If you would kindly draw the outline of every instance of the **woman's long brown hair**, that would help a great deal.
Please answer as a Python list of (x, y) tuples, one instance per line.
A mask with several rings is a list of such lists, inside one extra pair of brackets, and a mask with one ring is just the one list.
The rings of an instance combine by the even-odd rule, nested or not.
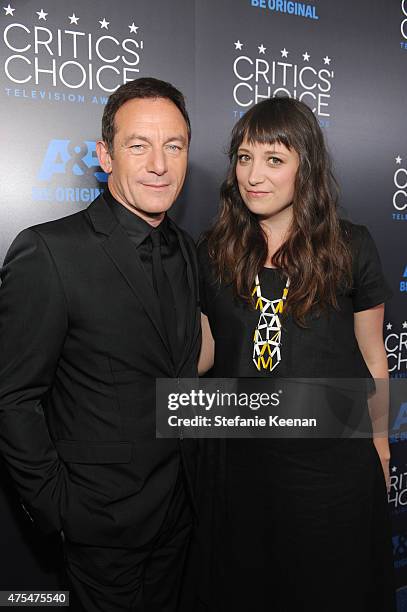
[(274, 254), (272, 264), (282, 270), (290, 279), (290, 287), (284, 313), (290, 313), (299, 324), (305, 325), (305, 316), (313, 309), (320, 311), (330, 306), (337, 307), (337, 292), (339, 288), (349, 286), (351, 282), (351, 258), (349, 245), (341, 229), (337, 211), (337, 185), (331, 171), (331, 166), (321, 129), (312, 111), (304, 103), (288, 98), (280, 98), (265, 99), (251, 108), (235, 125), (232, 132), (229, 153), (230, 164), (226, 178), (221, 188), (221, 206), (217, 219), (207, 235), (209, 253), (220, 281), (233, 283), (236, 295), (248, 302), (252, 302), (251, 296), (256, 276), (265, 264), (268, 254), (266, 237), (255, 214), (249, 211), (241, 197), (236, 178), (237, 152), (243, 140), (253, 143), (271, 144), (276, 142), (296, 151), (299, 156), (299, 165), (296, 177), (293, 204), (293, 219), (288, 238)]

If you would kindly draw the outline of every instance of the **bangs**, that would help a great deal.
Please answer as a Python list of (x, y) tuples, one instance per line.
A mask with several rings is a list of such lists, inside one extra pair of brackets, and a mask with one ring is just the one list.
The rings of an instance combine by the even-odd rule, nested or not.
[[(271, 104), (269, 99), (259, 103), (250, 109), (236, 126), (235, 138), (232, 139), (237, 149), (245, 139), (249, 144), (269, 144), (278, 143), (283, 145), (289, 149), (298, 149), (299, 145), (298, 131), (295, 127), (292, 116), (288, 118), (287, 107), (285, 104), (278, 104), (278, 98), (274, 98)], [(286, 97), (280, 100), (286, 100)]]
[(265, 125), (263, 121), (257, 121), (255, 122), (250, 122), (242, 136), (242, 141), (246, 140), (250, 144), (272, 144), (276, 143), (281, 144), (290, 149), (292, 148), (292, 140), (285, 130), (271, 123), (270, 126)]

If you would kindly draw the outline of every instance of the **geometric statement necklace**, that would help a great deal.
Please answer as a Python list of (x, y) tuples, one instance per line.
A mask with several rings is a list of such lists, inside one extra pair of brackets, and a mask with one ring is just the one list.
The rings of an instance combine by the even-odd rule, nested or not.
[(279, 314), (282, 314), (290, 283), (288, 278), (281, 298), (274, 300), (269, 300), (262, 295), (261, 288), (258, 275), (256, 275), (255, 282), (255, 286), (252, 292), (253, 297), (256, 293), (257, 298), (255, 308), (260, 310), (260, 314), (258, 323), (254, 333), (253, 361), (258, 371), (263, 369), (272, 371), (280, 363), (281, 359), (280, 344), (281, 346), (281, 333), (282, 327)]

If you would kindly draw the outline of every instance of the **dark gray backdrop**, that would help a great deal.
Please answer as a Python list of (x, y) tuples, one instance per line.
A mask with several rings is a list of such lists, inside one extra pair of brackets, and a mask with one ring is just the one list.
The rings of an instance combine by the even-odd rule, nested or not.
[[(343, 214), (368, 226), (378, 245), (385, 272), (395, 295), (387, 307), (384, 330), (391, 377), (407, 377), (407, 260), (406, 245), (407, 211), (407, 130), (405, 112), (407, 93), (407, 0), (383, 0), (283, 2), (276, 0), (155, 0), (122, 0), (117, 8), (105, 0), (89, 2), (13, 0), (1, 9), (1, 107), (2, 127), (0, 207), (0, 260), (14, 237), (25, 226), (73, 213), (86, 206), (104, 182), (95, 165), (94, 144), (100, 133), (100, 121), (107, 92), (127, 78), (150, 75), (172, 81), (186, 94), (193, 126), (189, 177), (172, 216), (196, 237), (209, 225), (217, 209), (219, 185), (226, 169), (225, 150), (232, 125), (257, 97), (283, 93), (299, 97), (315, 108), (334, 159), (336, 173), (341, 185)], [(3, 560), (2, 588), (52, 586), (57, 580), (50, 554), (38, 551), (44, 547), (22, 515), (8, 484), (4, 486), (0, 501)], [(393, 512), (395, 561), (401, 610), (405, 593), (402, 588), (407, 582), (407, 456), (405, 443), (394, 441), (392, 483), (389, 500)], [(407, 415), (407, 404), (400, 404), (400, 423)], [(309, 17), (294, 14), (308, 11)]]

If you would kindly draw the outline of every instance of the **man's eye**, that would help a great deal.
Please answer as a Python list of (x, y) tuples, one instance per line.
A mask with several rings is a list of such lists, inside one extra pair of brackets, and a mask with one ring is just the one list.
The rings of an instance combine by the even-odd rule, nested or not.
[(141, 151), (143, 150), (145, 145), (141, 144), (133, 144), (135, 145), (131, 145), (130, 148), (131, 149), (137, 152), (137, 151)]
[(174, 144), (168, 144), (167, 147), (168, 150), (172, 152), (177, 152), (181, 150), (181, 146)]

